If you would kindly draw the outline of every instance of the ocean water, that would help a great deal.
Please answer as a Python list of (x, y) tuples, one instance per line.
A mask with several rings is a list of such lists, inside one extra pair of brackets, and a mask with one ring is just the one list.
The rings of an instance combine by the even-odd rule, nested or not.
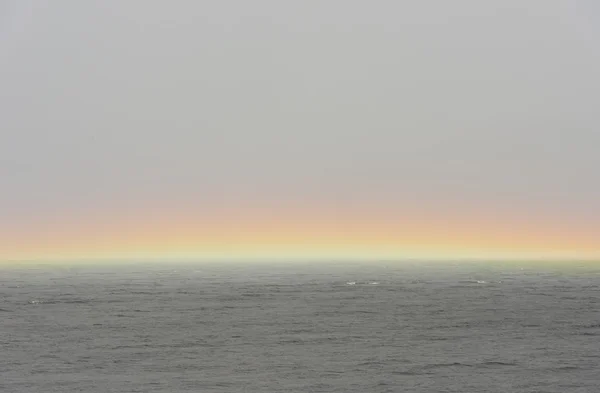
[(231, 265), (172, 265), (164, 264), (66, 268), (48, 267), (0, 267), (0, 391), (5, 392), (333, 392), (600, 392), (600, 272), (589, 269), (561, 269), (480, 264), (395, 264)]

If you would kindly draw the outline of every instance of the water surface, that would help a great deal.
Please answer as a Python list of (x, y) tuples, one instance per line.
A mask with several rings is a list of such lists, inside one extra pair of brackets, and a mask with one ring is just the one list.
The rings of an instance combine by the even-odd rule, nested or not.
[(536, 268), (479, 264), (372, 264), (272, 265), (138, 265), (68, 268), (46, 267), (0, 267), (0, 391), (16, 392), (415, 392), (596, 392), (600, 383), (600, 274), (592, 270)]

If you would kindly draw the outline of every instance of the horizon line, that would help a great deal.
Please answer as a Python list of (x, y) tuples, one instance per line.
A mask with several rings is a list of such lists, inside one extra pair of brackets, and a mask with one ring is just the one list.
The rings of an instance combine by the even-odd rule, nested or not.
[(273, 263), (330, 263), (334, 264), (345, 263), (389, 263), (393, 264), (410, 263), (518, 263), (527, 264), (531, 263), (540, 264), (596, 264), (600, 265), (600, 257), (564, 256), (531, 256), (523, 255), (501, 256), (409, 256), (402, 257), (366, 256), (327, 256), (323, 255), (305, 256), (173, 256), (166, 255), (153, 257), (147, 256), (122, 256), (116, 255), (107, 257), (52, 257), (30, 258), (14, 258), (0, 259), (0, 266), (15, 265), (35, 265), (74, 264), (87, 265), (95, 263), (117, 264), (122, 263), (185, 263), (197, 264), (216, 263), (254, 263), (258, 264)]

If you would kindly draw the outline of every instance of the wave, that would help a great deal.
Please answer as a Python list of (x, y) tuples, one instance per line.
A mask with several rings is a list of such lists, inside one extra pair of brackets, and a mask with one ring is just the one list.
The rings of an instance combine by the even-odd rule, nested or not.
[(438, 368), (455, 367), (473, 367), (473, 365), (465, 363), (457, 362), (454, 362), (450, 363), (434, 363), (425, 365), (420, 368), (423, 369), (434, 369)]
[(516, 366), (519, 364), (512, 362), (492, 361), (486, 361), (488, 362), (483, 362), (479, 364), (475, 365), (479, 367), (481, 366), (485, 367), (486, 366)]
[(459, 362), (445, 363), (434, 363), (426, 365), (421, 367), (423, 369), (430, 369), (452, 367), (483, 367), (506, 366), (517, 366), (518, 364), (513, 362), (493, 361), (487, 361), (473, 364)]
[(587, 324), (579, 327), (584, 328), (590, 328), (588, 329), (596, 328), (600, 328), (600, 323), (593, 323), (591, 324)]
[(85, 299), (60, 300), (51, 300), (37, 299), (33, 299), (26, 302), (29, 304), (46, 304), (50, 305), (55, 304), (88, 304), (93, 302), (93, 300)]

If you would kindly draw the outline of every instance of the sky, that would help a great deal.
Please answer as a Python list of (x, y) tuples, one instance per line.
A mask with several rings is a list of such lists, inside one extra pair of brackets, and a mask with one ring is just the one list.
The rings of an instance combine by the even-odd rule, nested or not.
[(87, 2), (76, 0), (0, 0), (0, 260), (59, 258), (132, 257), (390, 257), (600, 257), (600, 111), (600, 7), (592, 0), (430, 0), (407, 2), (381, 0), (281, 1), (112, 0)]

